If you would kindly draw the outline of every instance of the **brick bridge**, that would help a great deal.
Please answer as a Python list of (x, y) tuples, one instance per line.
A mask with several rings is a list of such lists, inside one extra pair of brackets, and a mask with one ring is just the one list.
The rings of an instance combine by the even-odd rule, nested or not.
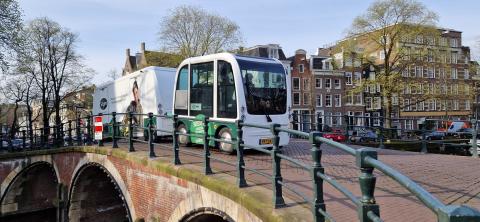
[[(272, 203), (271, 178), (265, 178), (253, 173), (246, 173), (248, 188), (237, 188), (235, 174), (235, 167), (212, 159), (213, 174), (206, 176), (202, 173), (202, 157), (194, 154), (202, 154), (202, 147), (181, 148), (182, 166), (172, 165), (171, 143), (156, 144), (155, 149), (157, 158), (149, 158), (148, 148), (146, 144), (135, 143), (136, 152), (128, 152), (128, 144), (119, 142), (120, 148), (113, 150), (108, 142), (104, 147), (73, 147), (0, 154), (1, 221), (214, 221), (313, 221), (312, 214), (307, 204), (294, 193), (285, 192), (286, 207), (274, 209)], [(379, 150), (379, 159), (393, 166), (414, 180), (447, 204), (466, 204), (480, 208), (480, 165), (476, 158), (431, 154), (420, 154), (387, 150)], [(378, 179), (375, 197), (381, 205), (381, 216), (386, 221), (437, 221), (435, 215), (404, 188), (380, 173), (376, 173)], [(356, 196), (360, 196), (358, 181), (359, 172), (354, 163), (355, 159), (341, 152), (322, 145), (324, 152), (323, 162), (327, 173), (352, 191)], [(327, 209), (337, 221), (357, 221), (355, 205), (327, 184), (324, 189)], [(299, 191), (312, 196), (310, 175), (294, 166), (282, 161), (283, 180), (295, 187)], [(252, 151), (245, 152), (245, 164), (266, 174), (271, 174), (271, 156)], [(308, 141), (296, 140), (284, 149), (284, 154), (311, 164)], [(235, 163), (235, 157), (212, 150), (212, 157)]]

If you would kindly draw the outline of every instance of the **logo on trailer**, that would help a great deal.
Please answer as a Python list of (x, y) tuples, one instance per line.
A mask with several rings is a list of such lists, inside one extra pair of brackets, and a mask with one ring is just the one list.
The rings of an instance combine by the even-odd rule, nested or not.
[(101, 110), (105, 110), (107, 107), (107, 103), (108, 103), (106, 98), (102, 98), (100, 101), (100, 106)]

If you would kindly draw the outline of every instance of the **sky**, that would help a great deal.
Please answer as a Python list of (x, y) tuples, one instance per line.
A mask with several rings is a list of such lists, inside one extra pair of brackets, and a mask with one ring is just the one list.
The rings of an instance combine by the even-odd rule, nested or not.
[[(317, 48), (334, 42), (344, 37), (353, 19), (364, 12), (373, 1), (369, 0), (301, 0), (289, 1), (267, 0), (244, 0), (240, 1), (226, 0), (122, 0), (19, 0), (26, 21), (39, 17), (49, 17), (79, 35), (78, 51), (85, 57), (85, 63), (97, 73), (91, 81), (96, 85), (109, 80), (107, 73), (113, 69), (120, 73), (125, 63), (125, 49), (130, 48), (133, 54), (138, 51), (141, 42), (145, 42), (147, 50), (160, 49), (160, 43), (157, 38), (161, 18), (169, 14), (170, 10), (180, 5), (192, 5), (202, 7), (206, 10), (228, 18), (240, 25), (245, 47), (263, 44), (275, 43), (281, 45), (287, 57), (293, 55), (296, 49), (306, 49), (308, 54), (314, 54)], [(480, 0), (423, 0), (424, 5), (439, 15), (439, 26), (458, 30), (463, 32), (463, 45), (471, 47), (474, 55), (480, 56), (480, 46), (474, 42), (480, 38), (480, 31), (478, 21), (480, 21)]]

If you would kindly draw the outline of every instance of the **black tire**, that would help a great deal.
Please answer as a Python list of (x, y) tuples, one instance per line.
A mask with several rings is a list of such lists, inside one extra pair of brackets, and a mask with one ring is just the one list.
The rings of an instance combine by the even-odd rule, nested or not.
[[(223, 152), (229, 154), (233, 154), (235, 151), (235, 146), (232, 144), (224, 143), (220, 142), (216, 142), (216, 147), (222, 151)], [(216, 138), (225, 140), (229, 140), (232, 141), (232, 135), (231, 130), (227, 127), (223, 127), (218, 133), (216, 137)]]
[[(182, 135), (178, 135), (178, 144), (181, 145), (186, 146), (190, 146), (191, 144), (190, 137), (188, 136)], [(182, 133), (187, 133), (188, 131), (185, 125), (183, 124), (179, 124), (176, 131)]]

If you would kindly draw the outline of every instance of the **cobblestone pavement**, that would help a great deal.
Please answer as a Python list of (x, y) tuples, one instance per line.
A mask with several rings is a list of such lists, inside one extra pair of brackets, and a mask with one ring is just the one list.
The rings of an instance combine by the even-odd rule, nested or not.
[[(378, 158), (412, 179), (446, 204), (467, 204), (480, 210), (480, 167), (479, 160), (471, 157), (434, 154), (426, 154), (389, 150), (378, 150)], [(380, 216), (386, 221), (392, 221), (405, 222), (409, 221), (432, 222), (436, 221), (435, 215), (417, 199), (404, 188), (397, 183), (380, 172), (376, 170), (377, 182), (375, 193), (376, 200), (380, 205)], [(360, 171), (355, 165), (354, 157), (323, 143), (322, 148), (323, 152), (322, 161), (327, 175), (335, 179), (356, 195), (360, 196), (358, 177)], [(325, 182), (324, 189), (324, 194), (327, 211), (339, 222), (358, 221), (354, 204), (331, 186)], [(311, 178), (310, 173), (286, 161), (282, 161), (282, 175), (286, 183), (294, 189), (303, 193), (309, 198), (313, 196)], [(245, 166), (265, 173), (271, 174), (271, 159), (270, 155), (251, 150), (245, 150)], [(212, 149), (212, 166), (214, 173), (236, 174), (235, 167), (231, 165), (236, 163), (236, 155), (227, 155)], [(293, 139), (289, 145), (283, 148), (283, 153), (291, 157), (302, 161), (307, 164), (311, 163), (310, 150), (311, 146), (307, 141)], [(183, 164), (202, 164), (202, 159), (198, 154), (203, 153), (202, 145), (193, 147), (180, 147), (180, 157)], [(271, 189), (273, 180), (246, 170), (246, 178), (248, 183), (264, 186)], [(171, 141), (154, 145), (157, 156), (170, 158), (172, 155)], [(283, 193), (295, 201), (302, 202), (302, 198), (285, 188)], [(136, 150), (143, 151), (149, 150), (147, 144), (141, 143), (135, 143)], [(121, 149), (126, 149), (127, 143), (119, 142)], [(223, 159), (226, 163), (214, 160), (213, 158)], [(351, 145), (356, 149), (360, 147)], [(106, 146), (111, 146), (107, 142)]]

